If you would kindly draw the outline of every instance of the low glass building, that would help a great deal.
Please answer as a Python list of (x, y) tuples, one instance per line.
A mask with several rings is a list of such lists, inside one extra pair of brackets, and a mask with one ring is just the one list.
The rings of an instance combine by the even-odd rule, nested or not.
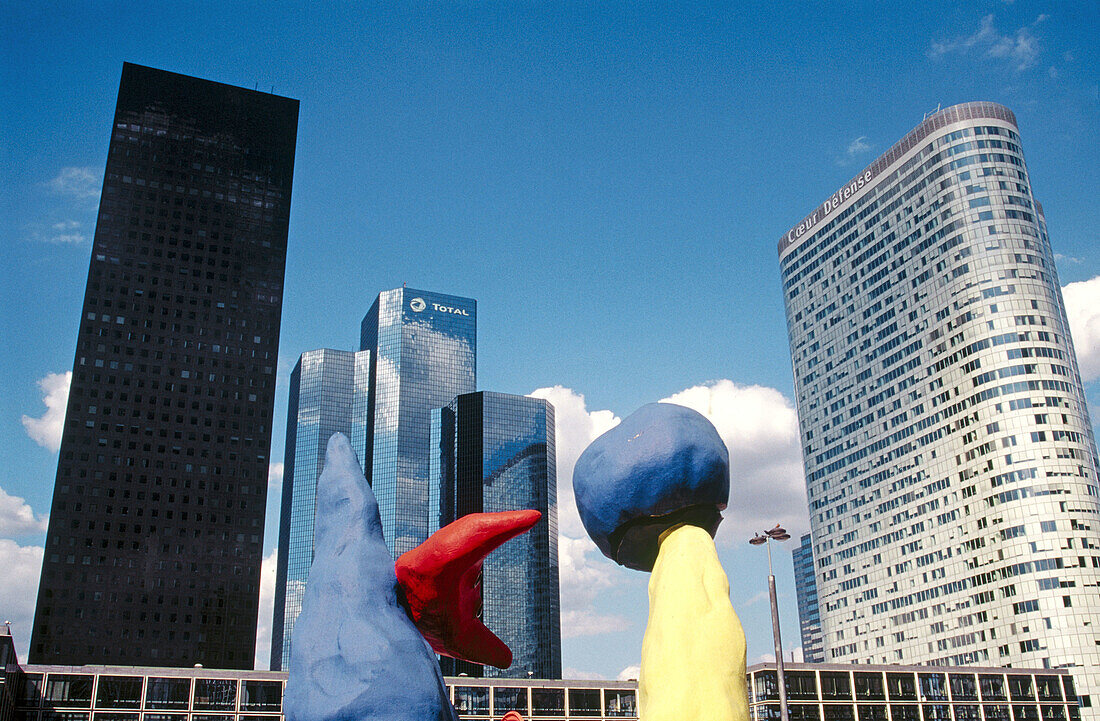
[[(789, 721), (1079, 721), (1080, 714), (1072, 676), (1064, 669), (1035, 669), (832, 664), (784, 664)], [(752, 721), (779, 721), (780, 715), (777, 676), (774, 663), (755, 665), (749, 668), (749, 694)]]
[[(95, 666), (28, 666), (8, 686), (0, 686), (0, 695), (7, 690), (14, 721), (283, 721), (282, 696), (287, 674), (283, 672)], [(464, 677), (447, 677), (447, 687), (460, 719), (497, 720), (509, 711), (518, 711), (524, 718), (563, 721), (614, 719), (637, 719), (636, 682), (598, 681), (565, 681), (538, 679), (472, 679)]]

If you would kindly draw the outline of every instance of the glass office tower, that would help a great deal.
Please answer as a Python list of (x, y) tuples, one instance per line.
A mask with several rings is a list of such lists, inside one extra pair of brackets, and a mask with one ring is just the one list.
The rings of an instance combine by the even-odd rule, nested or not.
[(1096, 447), (1041, 206), (1035, 201), (1014, 114), (995, 103), (965, 103), (934, 113), (788, 232), (779, 248), (809, 500), (823, 641), (828, 662), (1013, 665), (1073, 669), (1086, 718), (1097, 718), (1100, 666), (1097, 624), (1100, 617), (1100, 495)]
[(299, 101), (127, 63), (123, 66), (81, 316), (29, 656), (34, 663), (253, 667), (273, 401)]
[(446, 407), (432, 411), (431, 444), (433, 453), (429, 529), (430, 533), (469, 513), (532, 509), (542, 511), (543, 517), (529, 532), (509, 541), (490, 554), (484, 563), (482, 584), (483, 622), (513, 650), (513, 665), (505, 670), (441, 658), (445, 674), (557, 679), (561, 677), (559, 582), (558, 578), (554, 407), (543, 399), (489, 392), (478, 392), (458, 396)]
[(313, 560), (314, 522), (317, 480), (323, 469), (328, 440), (336, 431), (354, 438), (362, 424), (355, 422), (365, 414), (368, 387), (369, 351), (354, 352), (320, 348), (302, 354), (291, 375), (280, 523), (279, 548), (271, 648), (271, 669), (287, 668), (294, 624), (300, 612), (309, 570)]
[(431, 409), (448, 403), (456, 394), (473, 391), (476, 380), (476, 300), (400, 287), (380, 294), (362, 321), (360, 352), (325, 349), (304, 353), (292, 379), (288, 420), (280, 535), (280, 552), (273, 620), (271, 667), (274, 671), (288, 666), (293, 626), (298, 614), (312, 560), (316, 481), (323, 469), (324, 451), (332, 433), (339, 431), (348, 435), (377, 498), (386, 541), (395, 558), (427, 538), (430, 454), (429, 431)]
[(423, 542), (428, 536), (429, 432), (432, 409), (446, 405), (457, 395), (476, 390), (476, 300), (406, 288), (381, 292), (361, 323), (361, 349), (370, 351), (370, 378), (363, 464), (370, 469), (369, 479), (378, 501), (385, 539), (395, 558)]
[(820, 663), (824, 661), (821, 639), (821, 628), (818, 607), (818, 600), (815, 579), (811, 537), (809, 533), (801, 537), (800, 545), (792, 552), (803, 659), (807, 663)]

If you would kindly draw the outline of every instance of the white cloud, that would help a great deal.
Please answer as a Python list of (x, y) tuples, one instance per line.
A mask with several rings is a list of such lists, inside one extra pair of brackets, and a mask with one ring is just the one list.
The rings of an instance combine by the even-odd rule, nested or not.
[(85, 242), (86, 236), (80, 230), (82, 226), (80, 222), (73, 220), (67, 220), (52, 224), (51, 228), (46, 234), (38, 236), (47, 242), (59, 244), (79, 244)]
[(594, 607), (595, 600), (601, 593), (622, 581), (623, 571), (603, 557), (587, 535), (577, 538), (559, 535), (558, 555), (561, 608), (561, 630), (563, 638), (569, 638), (602, 634), (624, 630), (631, 625), (625, 617), (597, 612)]
[(743, 386), (728, 380), (720, 380), (707, 385), (695, 386), (663, 400), (689, 407), (702, 413), (713, 423), (730, 451), (731, 487), (729, 502), (718, 536), (719, 541), (740, 544), (753, 533), (780, 523), (794, 534), (808, 530), (807, 507), (796, 411), (791, 401), (776, 389), (757, 385)]
[(56, 452), (60, 446), (70, 384), (72, 372), (51, 373), (37, 382), (43, 393), (43, 401), (48, 410), (40, 417), (22, 416), (22, 423), (28, 435), (39, 445)]
[(627, 667), (620, 671), (617, 677), (617, 681), (623, 681), (638, 680), (640, 673), (640, 665), (633, 665)]
[(560, 385), (533, 391), (529, 396), (547, 400), (554, 406), (555, 412), (558, 519), (559, 531), (572, 538), (587, 537), (574, 502), (572, 483), (573, 470), (577, 460), (586, 447), (596, 438), (619, 423), (620, 419), (609, 410), (588, 411), (584, 396)]
[(14, 537), (32, 533), (40, 533), (46, 531), (48, 520), (45, 516), (36, 516), (32, 508), (23, 498), (10, 495), (2, 488), (0, 488), (0, 537)]
[[(784, 662), (790, 662), (799, 663), (803, 662), (802, 646), (794, 647), (787, 646), (784, 651)], [(774, 663), (775, 657), (774, 653), (763, 653), (748, 661), (748, 665), (752, 665), (762, 663)]]
[(259, 605), (257, 623), (257, 634), (254, 669), (269, 669), (273, 613), (276, 579), (278, 549), (276, 548), (262, 560), (260, 582)]
[(58, 175), (48, 182), (49, 188), (55, 193), (72, 197), (81, 200), (87, 200), (98, 197), (101, 189), (101, 177), (94, 167), (64, 167), (59, 171)]
[(3, 581), (0, 585), (0, 622), (10, 621), (18, 656), (22, 661), (26, 662), (33, 621), (44, 549), (39, 546), (20, 546), (10, 539), (0, 539), (0, 569), (3, 569)]
[(1013, 33), (1001, 34), (994, 25), (994, 16), (990, 14), (983, 17), (978, 30), (969, 36), (954, 38), (949, 40), (933, 41), (927, 55), (934, 58), (953, 53), (966, 54), (972, 51), (980, 52), (984, 57), (1006, 61), (1012, 65), (1016, 71), (1023, 71), (1035, 65), (1041, 51), (1038, 40), (1033, 31), (1041, 23), (1047, 19), (1047, 15), (1039, 15), (1033, 23), (1023, 26)]
[(562, 672), (562, 678), (570, 680), (603, 680), (605, 677), (600, 674), (595, 672), (578, 669), (571, 667), (563, 667)]
[(1100, 275), (1089, 280), (1071, 283), (1062, 288), (1063, 298), (1082, 379), (1088, 381), (1100, 379)]
[(850, 158), (868, 151), (872, 148), (867, 142), (867, 136), (861, 136), (854, 139), (848, 146), (846, 152)]
[(608, 410), (588, 411), (584, 396), (561, 386), (533, 390), (530, 396), (548, 400), (555, 408), (555, 438), (559, 543), (558, 551), (562, 625), (563, 638), (593, 635), (623, 630), (630, 625), (624, 617), (597, 613), (593, 605), (599, 592), (612, 586), (620, 572), (614, 564), (602, 556), (583, 528), (574, 498), (572, 484), (573, 469), (579, 456), (591, 441), (619, 423), (620, 419)]
[(269, 465), (269, 473), (268, 482), (269, 492), (276, 493), (280, 492), (283, 480), (284, 472), (284, 462), (271, 462)]

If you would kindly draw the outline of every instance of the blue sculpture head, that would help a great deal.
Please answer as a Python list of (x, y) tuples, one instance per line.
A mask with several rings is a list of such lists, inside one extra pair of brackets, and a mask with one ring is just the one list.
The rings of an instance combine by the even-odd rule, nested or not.
[(666, 403), (653, 403), (644, 406), (592, 442), (581, 455), (574, 469), (574, 491), (582, 522), (593, 541), (607, 557), (627, 567), (650, 572), (656, 559), (660, 535), (666, 530), (684, 522), (702, 527), (714, 536), (728, 500), (730, 480), (728, 450), (712, 424), (702, 414), (682, 406)]

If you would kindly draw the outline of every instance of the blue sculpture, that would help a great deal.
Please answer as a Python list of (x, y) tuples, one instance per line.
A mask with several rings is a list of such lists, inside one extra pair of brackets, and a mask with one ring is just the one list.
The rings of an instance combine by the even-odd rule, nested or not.
[(346, 435), (334, 434), (327, 445), (325, 468), (317, 483), (315, 554), (300, 614), (296, 622), (283, 708), (287, 721), (453, 721), (457, 718), (449, 700), (435, 655), (398, 600), (394, 564), (383, 539), (377, 502), (359, 467)]
[(657, 557), (660, 535), (669, 528), (684, 523), (701, 527), (714, 536), (729, 494), (728, 450), (712, 424), (704, 416), (683, 406), (655, 402), (644, 406), (590, 444), (578, 459), (574, 471), (574, 491), (583, 524), (591, 538), (607, 557), (629, 568), (650, 572)]

